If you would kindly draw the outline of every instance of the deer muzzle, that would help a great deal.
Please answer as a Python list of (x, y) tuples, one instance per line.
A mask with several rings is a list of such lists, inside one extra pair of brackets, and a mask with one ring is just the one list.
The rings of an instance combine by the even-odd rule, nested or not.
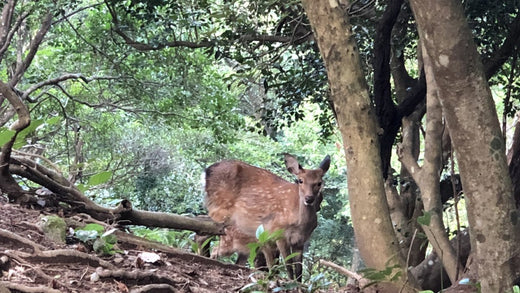
[(309, 196), (305, 196), (304, 200), (304, 204), (308, 206), (312, 205), (315, 201), (316, 197), (313, 195)]

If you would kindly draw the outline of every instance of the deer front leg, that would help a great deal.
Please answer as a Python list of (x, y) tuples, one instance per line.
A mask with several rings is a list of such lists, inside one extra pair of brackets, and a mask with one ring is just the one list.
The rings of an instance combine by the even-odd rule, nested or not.
[[(295, 277), (294, 271), (292, 265), (294, 261), (294, 258), (287, 260), (287, 256), (288, 258), (290, 251), (291, 253), (291, 249), (290, 247), (285, 240), (281, 239), (276, 242), (278, 248), (286, 265), (287, 272), (290, 278), (294, 280), (298, 274)], [(301, 267), (300, 269), (300, 280), (301, 278)]]
[(292, 252), (293, 253), (298, 253), (290, 260), (291, 268), (294, 270), (293, 273), (294, 276), (292, 278), (297, 280), (297, 281), (301, 283), (302, 282), (303, 262), (303, 247), (293, 247)]
[(267, 245), (262, 248), (262, 252), (265, 258), (265, 261), (268, 269), (270, 270), (273, 266), (275, 261), (274, 262), (274, 258), (276, 247), (274, 247), (270, 245)]

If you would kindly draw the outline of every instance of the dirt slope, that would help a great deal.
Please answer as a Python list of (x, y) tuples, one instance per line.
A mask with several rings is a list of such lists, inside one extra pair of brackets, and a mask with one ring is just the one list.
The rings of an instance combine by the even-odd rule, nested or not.
[[(123, 232), (117, 234), (119, 247), (124, 253), (109, 257), (100, 257), (80, 243), (72, 244), (61, 244), (51, 241), (44, 236), (39, 227), (40, 215), (47, 211), (34, 210), (7, 203), (6, 199), (0, 195), (0, 269), (2, 274), (0, 278), (0, 293), (10, 292), (1, 287), (11, 288), (11, 292), (235, 292), (250, 282), (249, 277), (251, 271), (239, 266), (225, 264), (180, 250), (160, 245), (149, 245), (149, 242)], [(153, 263), (142, 262), (142, 257), (137, 257), (143, 252), (153, 252), (161, 259)]]

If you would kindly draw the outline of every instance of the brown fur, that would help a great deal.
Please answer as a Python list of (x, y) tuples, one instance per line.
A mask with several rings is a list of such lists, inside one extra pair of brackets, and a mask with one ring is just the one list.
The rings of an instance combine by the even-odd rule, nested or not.
[[(206, 194), (205, 203), (210, 216), (213, 220), (233, 226), (251, 239), (255, 236), (256, 229), (262, 224), (266, 231), (273, 232), (280, 229), (284, 229), (284, 236), (275, 244), (284, 258), (292, 252), (302, 252), (304, 243), (309, 239), (311, 234), (317, 225), (317, 211), (321, 202), (322, 178), (330, 164), (330, 159), (327, 155), (318, 169), (312, 170), (303, 169), (292, 155), (285, 154), (285, 160), (286, 166), (289, 171), (298, 177), (299, 184), (291, 183), (268, 171), (239, 161), (227, 160), (214, 164), (206, 169)], [(264, 250), (265, 255), (268, 265), (273, 265), (273, 254)], [(301, 262), (296, 268), (297, 277), (301, 278)], [(293, 272), (289, 268), (289, 273), (293, 278)]]

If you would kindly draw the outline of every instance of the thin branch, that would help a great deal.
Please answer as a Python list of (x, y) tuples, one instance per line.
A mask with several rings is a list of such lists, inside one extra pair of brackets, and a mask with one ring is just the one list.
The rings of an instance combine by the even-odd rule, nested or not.
[(62, 76), (55, 78), (43, 81), (32, 86), (25, 90), (22, 96), (22, 100), (28, 99), (29, 95), (38, 89), (50, 85), (58, 85), (60, 82), (72, 79), (81, 79), (83, 82), (88, 83), (94, 80), (114, 80), (119, 79), (122, 77), (114, 76), (98, 76), (86, 77), (79, 73), (70, 73), (68, 74), (63, 74)]
[(308, 38), (312, 33), (313, 32), (309, 32), (301, 36), (296, 37), (294, 34), (291, 36), (268, 35), (252, 35), (250, 34), (241, 36), (238, 40), (249, 42), (254, 41), (258, 41), (264, 43), (277, 43), (292, 44), (299, 43), (304, 40)]
[(9, 83), (10, 86), (13, 87), (20, 81), (23, 75), (32, 62), (32, 61), (36, 54), (40, 45), (42, 42), (44, 37), (51, 27), (53, 16), (52, 12), (48, 12), (41, 24), (40, 28), (32, 40), (30, 44), (29, 51), (21, 64), (17, 66), (16, 70), (12, 78)]
[(319, 262), (322, 265), (329, 267), (333, 269), (337, 272), (343, 275), (354, 279), (358, 282), (359, 286), (359, 287), (363, 288), (368, 284), (371, 282), (368, 279), (364, 278), (360, 275), (336, 264), (326, 260), (320, 259)]
[(513, 53), (516, 49), (516, 47), (520, 42), (520, 14), (517, 14), (516, 18), (512, 22), (509, 27), (509, 33), (506, 37), (504, 41), (498, 50), (494, 52), (493, 56), (488, 59), (483, 61), (485, 74), (488, 79), (494, 75), (502, 66)]
[[(133, 39), (129, 36), (121, 29), (117, 15), (114, 9), (105, 1), (106, 4), (112, 17), (112, 23), (113, 25), (112, 30), (124, 40), (127, 45), (139, 51), (148, 51), (159, 50), (170, 47), (201, 48), (209, 48), (213, 47), (217, 44), (216, 40), (194, 42), (192, 41), (184, 41), (176, 40), (153, 45), (142, 42), (139, 42)], [(298, 44), (308, 39), (312, 34), (312, 32), (308, 32), (301, 36), (294, 36), (294, 32), (292, 36), (262, 35), (256, 35), (248, 34), (238, 37), (237, 41), (248, 42), (257, 41), (263, 43), (275, 43), (294, 44)]]
[[(18, 16), (13, 26), (1, 41), (3, 46), (0, 49), (0, 60), (3, 60), (3, 55), (9, 46), (13, 37), (23, 21), (30, 15), (32, 11), (28, 11)], [(4, 5), (4, 10), (2, 16), (2, 25), (6, 31), (7, 31), (11, 24), (12, 13), (13, 11), (6, 11), (6, 9), (12, 9), (14, 10), (14, 1), (10, 1), (5, 7)], [(12, 4), (11, 8), (8, 5)], [(7, 14), (4, 17), (4, 12)]]
[(40, 159), (44, 161), (56, 172), (60, 174), (62, 173), (61, 171), (52, 161), (45, 157), (39, 154), (29, 153), (24, 152), (17, 150), (13, 150), (14, 153), (25, 157), (35, 157)]
[(103, 2), (99, 2), (83, 7), (81, 7), (74, 11), (70, 12), (70, 13), (65, 15), (61, 18), (53, 22), (52, 25), (54, 25), (61, 22), (78, 13), (84, 10), (96, 7), (101, 5), (105, 3)]

